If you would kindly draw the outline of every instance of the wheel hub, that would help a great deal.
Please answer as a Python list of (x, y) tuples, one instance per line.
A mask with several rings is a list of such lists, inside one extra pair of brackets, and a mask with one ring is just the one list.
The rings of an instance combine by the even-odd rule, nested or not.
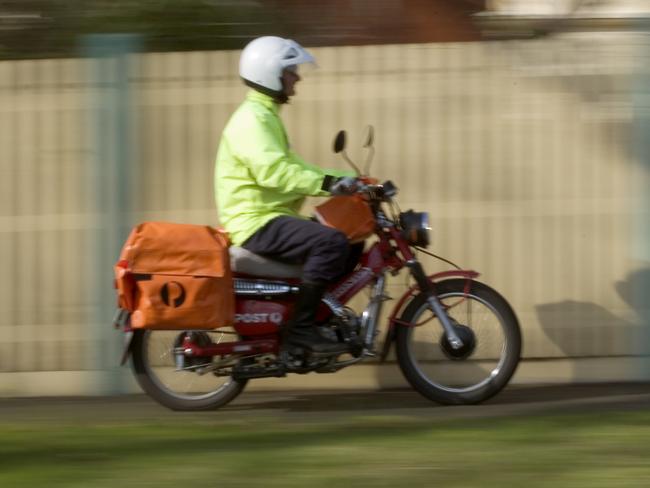
[(175, 353), (177, 369), (184, 369), (190, 367), (208, 366), (212, 361), (212, 357), (188, 357), (180, 351), (185, 341), (188, 340), (200, 347), (205, 347), (211, 345), (212, 341), (209, 335), (205, 332), (191, 331), (193, 332), (182, 331), (176, 338), (174, 342), (174, 350), (179, 352)]
[(471, 355), (474, 351), (476, 346), (476, 337), (473, 331), (468, 326), (457, 324), (453, 326), (456, 333), (464, 345), (456, 350), (451, 345), (445, 334), (442, 335), (440, 342), (441, 349), (448, 358), (454, 360), (460, 360), (465, 359)]

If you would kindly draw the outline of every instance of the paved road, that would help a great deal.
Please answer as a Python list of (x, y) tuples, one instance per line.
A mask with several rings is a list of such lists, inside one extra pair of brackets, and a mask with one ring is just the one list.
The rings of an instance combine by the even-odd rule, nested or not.
[(196, 413), (178, 413), (167, 410), (143, 395), (107, 397), (31, 398), (0, 399), (0, 423), (48, 422), (93, 423), (108, 423), (140, 418), (148, 422), (182, 417), (189, 418), (196, 416), (228, 420), (265, 419), (279, 421), (298, 418), (305, 422), (323, 422), (358, 416), (371, 417), (402, 417), (418, 419), (451, 419), (496, 417), (540, 413), (574, 413), (579, 411), (598, 412), (650, 409), (650, 383), (626, 383), (622, 384), (596, 384), (541, 386), (511, 386), (495, 398), (482, 405), (446, 407), (430, 402), (411, 390), (355, 391), (321, 391), (245, 392), (228, 406), (216, 411)]

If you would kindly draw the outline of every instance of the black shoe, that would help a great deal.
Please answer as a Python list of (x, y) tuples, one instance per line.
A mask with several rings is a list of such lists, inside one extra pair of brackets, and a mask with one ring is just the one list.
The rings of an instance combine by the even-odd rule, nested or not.
[(336, 342), (326, 338), (319, 334), (314, 325), (317, 310), (325, 290), (325, 284), (304, 282), (301, 286), (294, 309), (293, 317), (285, 326), (285, 330), (283, 342), (292, 346), (301, 347), (316, 353), (330, 354), (334, 354), (346, 352), (348, 348), (346, 344)]

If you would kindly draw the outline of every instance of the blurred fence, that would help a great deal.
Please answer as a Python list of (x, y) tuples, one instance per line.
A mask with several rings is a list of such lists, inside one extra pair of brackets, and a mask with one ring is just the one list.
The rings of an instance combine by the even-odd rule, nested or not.
[[(581, 358), (624, 360), (646, 358), (650, 351), (646, 325), (649, 303), (640, 296), (649, 288), (650, 258), (641, 228), (648, 219), (647, 192), (648, 165), (644, 165), (642, 122), (648, 118), (648, 87), (642, 81), (650, 53), (643, 35), (597, 35), (530, 41), (352, 47), (313, 49), (320, 68), (305, 75), (294, 101), (282, 111), (294, 147), (308, 160), (324, 166), (344, 166), (329, 147), (337, 129), (349, 129), (351, 157), (360, 158), (364, 125), (375, 125), (377, 155), (371, 173), (395, 181), (401, 191), (400, 206), (431, 212), (435, 252), (482, 273), (482, 279), (500, 290), (514, 305), (524, 330), (524, 358), (530, 360), (571, 359), (569, 380), (593, 380), (593, 366), (579, 367)], [(105, 304), (114, 302), (109, 287), (116, 246), (100, 247), (106, 236), (106, 205), (114, 205), (116, 195), (128, 196), (133, 211), (123, 216), (122, 235), (134, 222), (156, 219), (217, 224), (213, 195), (213, 162), (222, 127), (246, 93), (237, 76), (238, 51), (130, 55), (124, 58), (0, 62), (0, 265), (4, 277), (0, 289), (0, 394), (24, 391), (9, 379), (20, 373), (101, 371), (117, 360), (120, 336), (111, 330)], [(126, 143), (129, 175), (112, 180), (97, 170), (113, 164)], [(109, 102), (116, 94), (128, 96), (124, 119)], [(628, 379), (650, 376), (650, 370), (618, 369)], [(391, 281), (390, 292), (396, 298), (407, 282), (403, 277)], [(431, 271), (444, 267), (426, 259)], [(121, 79), (115, 63), (123, 62)]]

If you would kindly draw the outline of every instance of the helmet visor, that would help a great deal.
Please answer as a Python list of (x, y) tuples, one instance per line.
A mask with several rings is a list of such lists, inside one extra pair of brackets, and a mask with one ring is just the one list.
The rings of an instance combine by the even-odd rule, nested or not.
[(282, 57), (280, 63), (283, 69), (291, 68), (295, 72), (297, 72), (298, 65), (308, 65), (315, 66), (315, 58), (305, 49), (293, 40), (287, 39), (285, 49)]

